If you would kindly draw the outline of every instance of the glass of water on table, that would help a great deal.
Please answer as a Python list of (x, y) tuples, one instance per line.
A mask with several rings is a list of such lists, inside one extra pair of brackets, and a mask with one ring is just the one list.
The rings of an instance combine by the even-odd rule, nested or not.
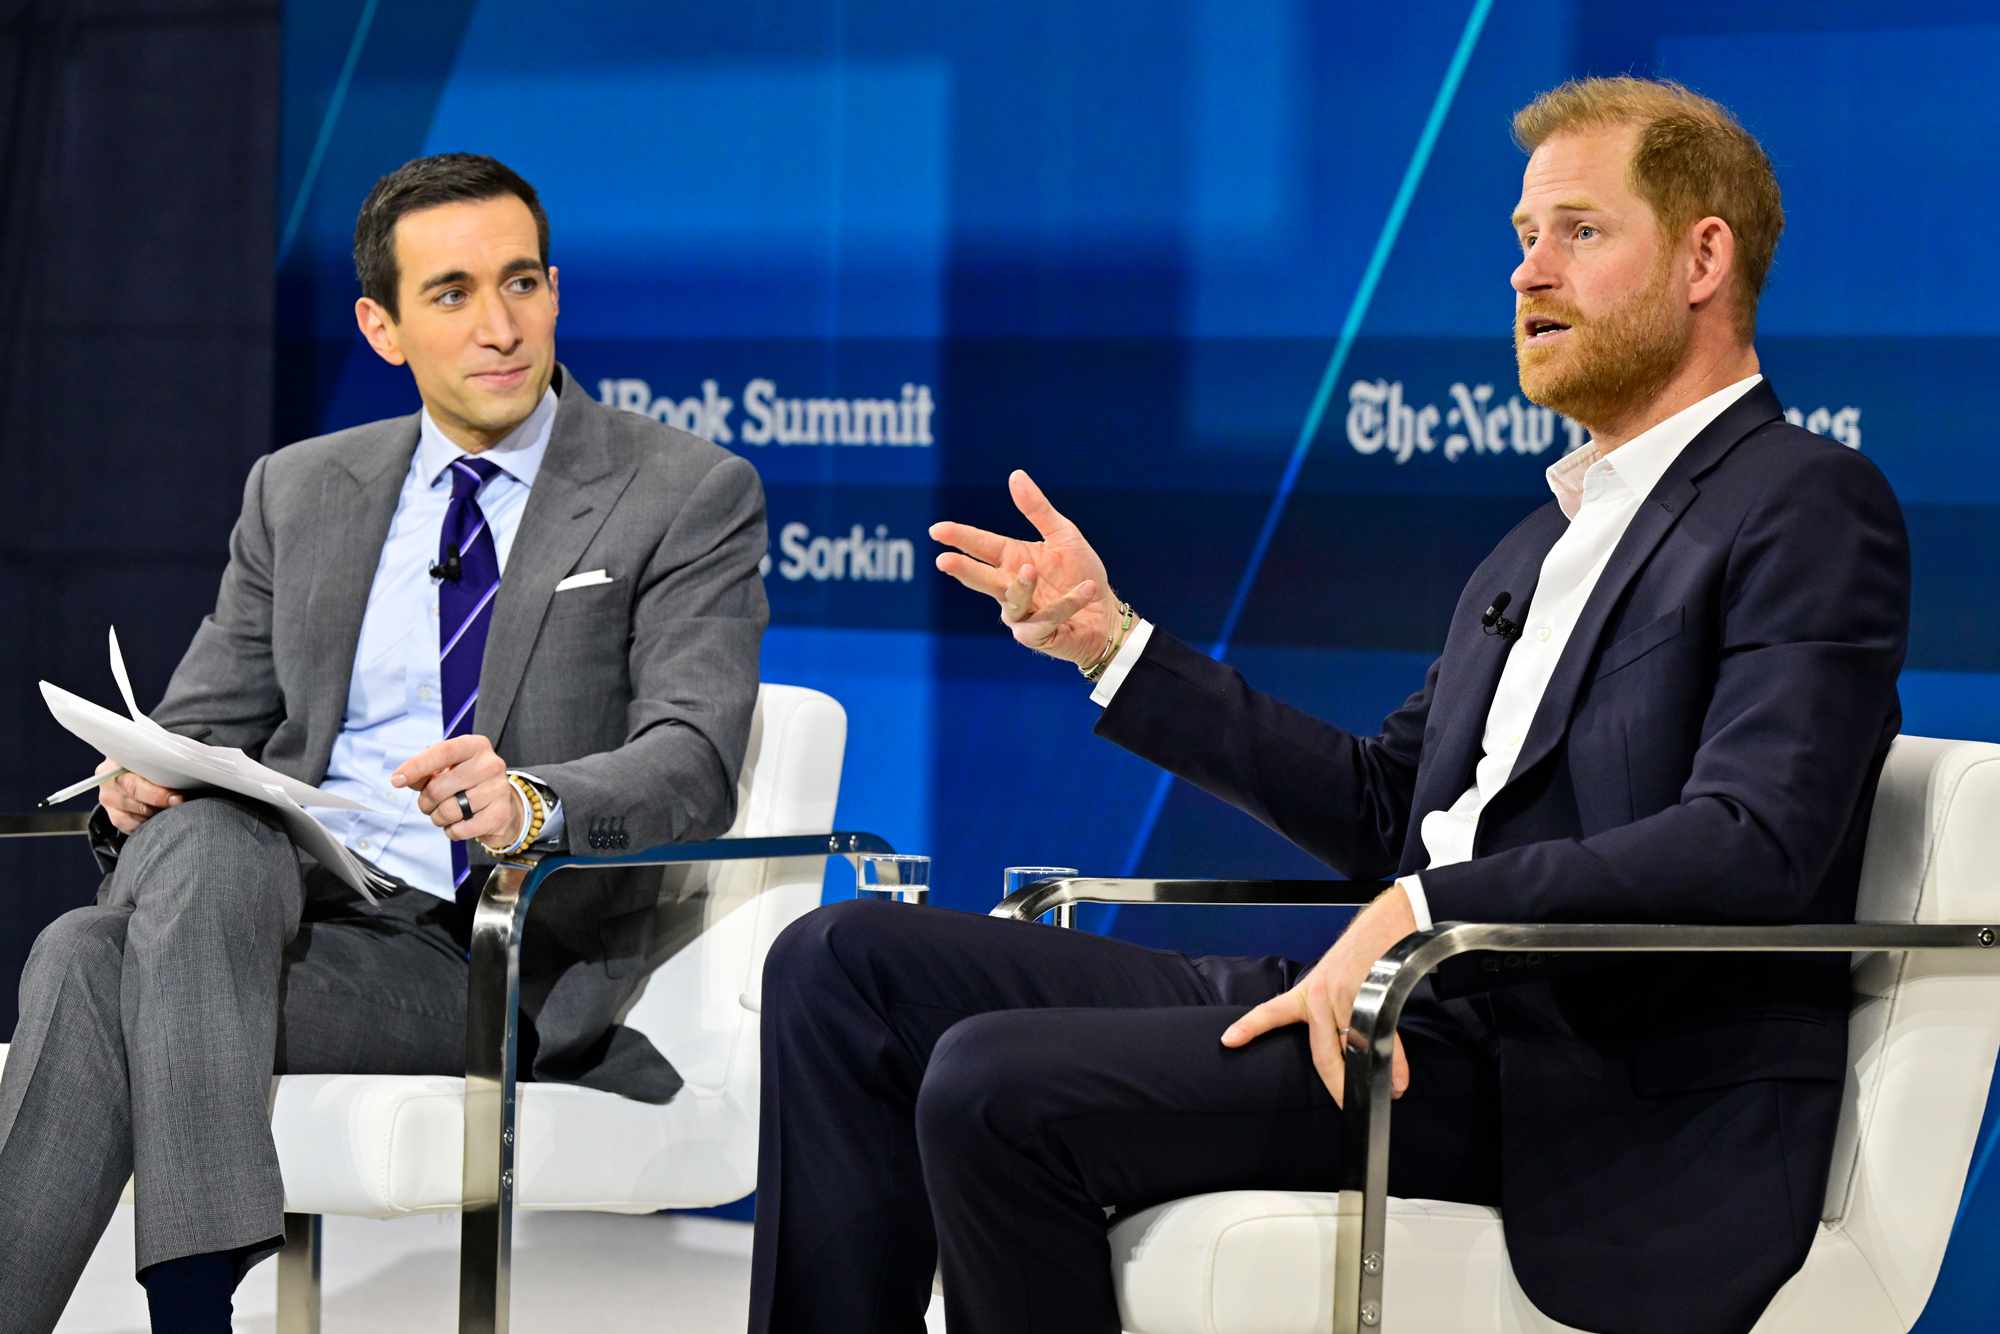
[(922, 855), (881, 853), (851, 853), (855, 871), (856, 897), (919, 905), (927, 904), (930, 884), (931, 858)]

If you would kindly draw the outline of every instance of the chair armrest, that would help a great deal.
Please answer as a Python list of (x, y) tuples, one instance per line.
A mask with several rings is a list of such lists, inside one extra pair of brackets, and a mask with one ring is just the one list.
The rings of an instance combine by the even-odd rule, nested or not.
[(1192, 904), (1218, 906), (1364, 906), (1389, 887), (1390, 881), (1270, 880), (1053, 877), (1034, 881), (1008, 897), (989, 912), (991, 916), (1032, 921), (1052, 910), (1079, 903), (1144, 904)]
[(782, 857), (893, 852), (891, 845), (872, 833), (835, 831), (827, 833), (720, 838), (695, 842), (664, 844), (627, 854), (591, 855), (558, 854), (517, 860), (501, 859), (499, 865), (534, 869), (534, 884), (564, 869), (622, 866), (648, 866)]
[(1335, 1328), (1338, 1334), (1365, 1334), (1383, 1326), (1382, 1292), (1385, 1266), (1393, 1041), (1404, 1004), (1421, 979), (1449, 959), (1475, 950), (1508, 953), (1804, 953), (1990, 951), (2000, 944), (2000, 925), (1879, 923), (1778, 926), (1539, 924), (1493, 924), (1449, 922), (1406, 936), (1373, 965), (1354, 1003), (1346, 1045), (1342, 1172), (1342, 1195), (1361, 1195), (1360, 1244), (1335, 1247)]
[(0, 839), (82, 835), (88, 832), (89, 813), (41, 812), (29, 814), (0, 814)]

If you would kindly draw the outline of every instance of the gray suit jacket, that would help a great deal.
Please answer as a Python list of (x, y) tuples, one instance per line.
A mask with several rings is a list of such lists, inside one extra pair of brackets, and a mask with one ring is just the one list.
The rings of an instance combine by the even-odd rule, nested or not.
[[(547, 452), (509, 555), (484, 657), (474, 724), (511, 766), (531, 770), (562, 798), (572, 848), (581, 849), (591, 829), (620, 830), (625, 849), (718, 836), (730, 826), (759, 675), (759, 641), (769, 615), (758, 566), (767, 546), (762, 485), (749, 462), (699, 438), (597, 403), (559, 366), (559, 406)], [(275, 451), (252, 466), (215, 611), (203, 621), (153, 717), (173, 730), (206, 729), (211, 743), (242, 748), (276, 769), (313, 784), (323, 779), (342, 720), (364, 608), (420, 428), (418, 415), (362, 425)], [(522, 1068), (539, 1077), (583, 1083), (655, 1102), (670, 1098), (682, 1081), (648, 1040), (614, 1021), (642, 980), (654, 950), (662, 876), (633, 871), (566, 873), (535, 900), (522, 951)], [(552, 594), (562, 577), (601, 567), (614, 582)]]

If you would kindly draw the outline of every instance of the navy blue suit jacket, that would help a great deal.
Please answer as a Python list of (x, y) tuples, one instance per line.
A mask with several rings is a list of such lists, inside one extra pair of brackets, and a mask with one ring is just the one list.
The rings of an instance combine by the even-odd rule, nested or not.
[[(1098, 725), (1101, 734), (1193, 781), (1356, 879), (1420, 871), (1435, 920), (1522, 922), (1802, 923), (1852, 921), (1872, 792), (1901, 717), (1895, 689), (1907, 638), (1910, 563), (1900, 508), (1880, 472), (1860, 455), (1788, 424), (1768, 383), (1729, 406), (1667, 469), (1615, 549), (1559, 661), (1508, 782), (1482, 813), (1472, 860), (1429, 871), (1418, 825), (1468, 789), (1509, 641), (1482, 632), (1480, 612), (1504, 589), (1525, 622), (1542, 561), (1568, 522), (1553, 501), (1527, 517), (1472, 574), (1424, 683), (1370, 738), (1347, 734), (1248, 687), (1236, 672), (1157, 632)], [(1477, 993), (1496, 1034), (1502, 1098), (1503, 1210), (1514, 1268), (1529, 1295), (1551, 1316), (1595, 1331), (1745, 1330), (1803, 1258), (1818, 1222), (1846, 1064), (1848, 969), (1844, 956), (1626, 956), (1489, 972), (1476, 957), (1436, 980), (1443, 995)]]

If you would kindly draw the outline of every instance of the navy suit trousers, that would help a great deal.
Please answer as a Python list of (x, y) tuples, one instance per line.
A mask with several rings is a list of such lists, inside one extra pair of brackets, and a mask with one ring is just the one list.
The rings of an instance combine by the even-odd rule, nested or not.
[[(1249, 1007), (1293, 985), (1308, 965), (1278, 958), (1193, 958), (1058, 928), (935, 909), (859, 900), (822, 908), (794, 924), (775, 943), (764, 974), (762, 1127), (750, 1328), (754, 1334), (921, 1334), (935, 1264), (941, 1271), (952, 1334), (1116, 1334), (1121, 1327), (1110, 1275), (1106, 1212), (1224, 1188), (1337, 1189), (1341, 1114), (1314, 1068), (1304, 1026), (1285, 1028), (1236, 1051), (1220, 1046), (1220, 1033)], [(1497, 1081), (1478, 1003), (1436, 1001), (1420, 992), (1401, 1023), (1413, 1081), (1396, 1109), (1393, 1193), (1491, 1205), (1499, 1199)]]

